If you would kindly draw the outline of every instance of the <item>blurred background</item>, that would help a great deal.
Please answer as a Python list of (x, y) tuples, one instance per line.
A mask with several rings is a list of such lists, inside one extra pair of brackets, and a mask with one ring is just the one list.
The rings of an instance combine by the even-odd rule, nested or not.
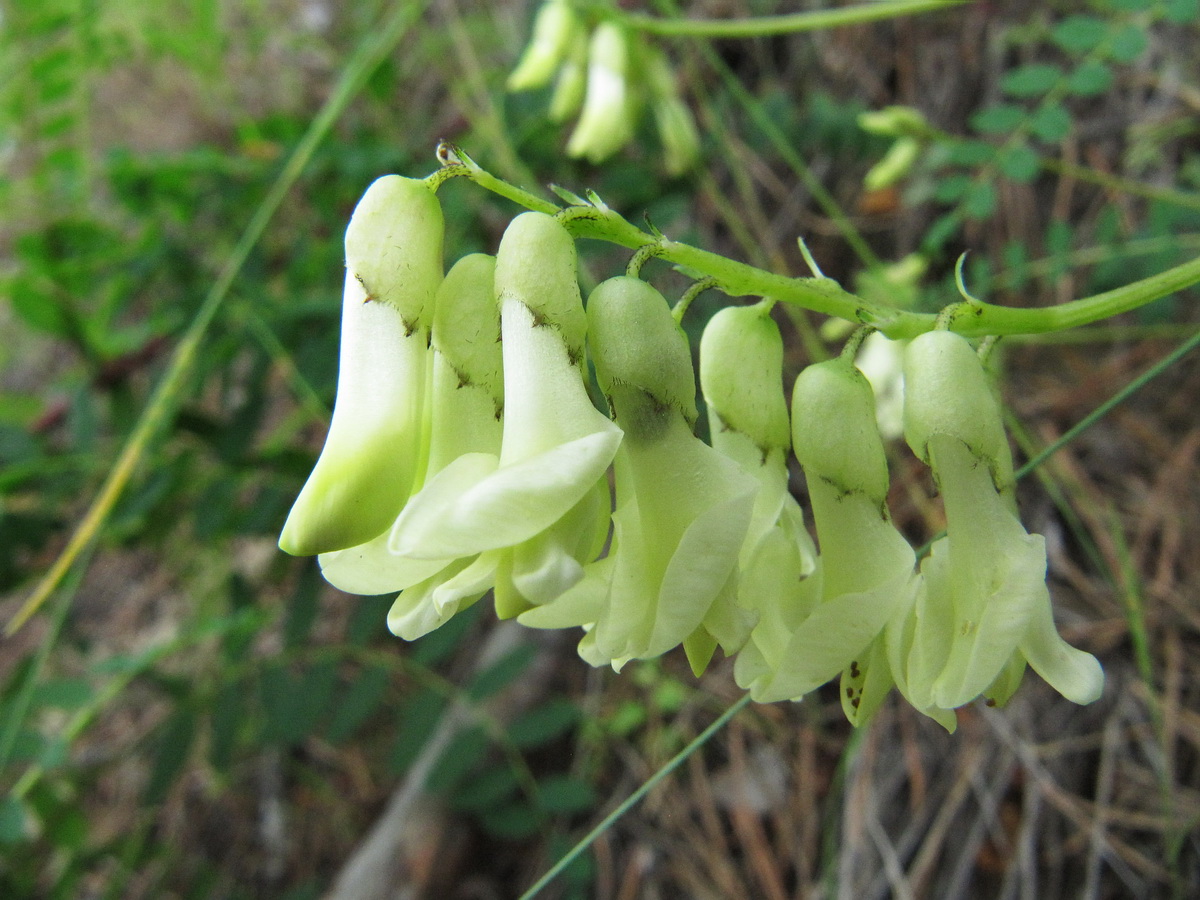
[[(412, 645), (389, 636), (384, 621), (391, 598), (351, 598), (324, 585), (314, 560), (285, 558), (274, 545), (284, 517), (321, 448), (335, 384), (344, 227), (358, 197), (377, 175), (433, 172), (438, 139), (456, 141), (485, 168), (532, 190), (590, 188), (632, 221), (783, 274), (809, 274), (795, 242), (802, 235), (825, 274), (868, 296), (932, 311), (958, 299), (952, 272), (962, 252), (970, 292), (994, 303), (1040, 307), (1120, 286), (1195, 257), (1200, 245), (1200, 5), (1194, 0), (982, 1), (915, 16), (768, 38), (645, 38), (667, 54), (702, 137), (698, 164), (673, 176), (648, 118), (630, 145), (599, 166), (565, 156), (570, 127), (547, 120), (548, 90), (506, 95), (503, 82), (529, 37), (530, 2), (265, 0), (13, 0), (0, 7), (0, 621), (9, 622), (65, 547), (132, 434), (132, 476), (92, 543), (39, 614), (0, 643), (0, 896), (8, 898), (516, 898), (584, 833), (740, 697), (726, 661), (694, 680), (681, 653), (614, 672), (590, 669), (575, 656), (573, 637), (498, 625), (486, 602)], [(1006, 709), (964, 708), (953, 736), (892, 698), (865, 730), (845, 724), (834, 685), (798, 703), (747, 707), (540, 895), (577, 898), (1192, 897), (1200, 895), (1200, 416), (1200, 361), (1191, 352), (1166, 369), (1021, 482), (1024, 521), (1047, 536), (1059, 629), (1106, 666), (1106, 695), (1085, 709), (1062, 700), (1032, 674)], [(1017, 462), (1031, 457), (1198, 333), (1197, 292), (1191, 289), (1089, 329), (999, 345)], [(447, 215), (447, 259), (494, 248), (517, 207), (459, 179), (439, 191)], [(918, 546), (943, 526), (928, 474), (898, 441), (892, 455), (894, 519)], [(898, 178), (863, 180), (897, 140), (859, 127), (858, 114), (896, 104), (917, 108), (927, 122)], [(805, 314), (783, 312), (790, 380), (806, 363), (836, 353), (846, 335)], [(722, 20), (839, 5), (835, 1), (707, 0), (685, 4), (684, 16)], [(624, 269), (626, 250), (583, 242), (584, 287)], [(644, 272), (671, 297), (688, 282), (653, 261)], [(722, 300), (709, 292), (688, 313), (693, 337)], [(624, 9), (670, 18), (667, 5)]]

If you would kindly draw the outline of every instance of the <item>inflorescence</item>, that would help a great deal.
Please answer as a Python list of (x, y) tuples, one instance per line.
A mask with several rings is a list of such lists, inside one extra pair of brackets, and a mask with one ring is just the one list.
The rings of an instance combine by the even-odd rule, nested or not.
[[(706, 326), (699, 346), (699, 377), (712, 443), (697, 438), (696, 378), (687, 339), (662, 294), (641, 278), (625, 275), (606, 280), (581, 302), (574, 240), (555, 216), (526, 211), (508, 225), (495, 257), (472, 253), (443, 274), (442, 213), (430, 182), (391, 175), (372, 184), (348, 225), (339, 383), (326, 445), (284, 527), (279, 546), (290, 554), (317, 555), (326, 580), (347, 592), (371, 595), (397, 592), (387, 623), (400, 638), (417, 639), (492, 592), (497, 615), (537, 628), (580, 628), (579, 654), (590, 664), (620, 667), (682, 646), (696, 674), (703, 672), (718, 646), (735, 659), (734, 678), (758, 701), (797, 700), (837, 677), (848, 720), (865, 723), (894, 686), (917, 709), (953, 730), (955, 709), (979, 697), (1001, 704), (1017, 689), (1027, 664), (1069, 700), (1088, 704), (1101, 694), (1104, 676), (1096, 658), (1067, 644), (1056, 631), (1047, 586), (1045, 540), (1024, 530), (1016, 512), (1012, 461), (999, 410), (978, 354), (966, 338), (942, 327), (918, 336), (904, 350), (903, 434), (915, 454), (930, 466), (945, 507), (947, 530), (921, 562), (888, 514), (888, 467), (871, 388), (848, 352), (801, 372), (788, 405), (782, 388), (783, 344), (766, 301), (722, 310)], [(805, 474), (817, 541), (788, 488), (788, 455), (794, 454)], [(600, 412), (589, 397), (589, 358), (610, 414)]]

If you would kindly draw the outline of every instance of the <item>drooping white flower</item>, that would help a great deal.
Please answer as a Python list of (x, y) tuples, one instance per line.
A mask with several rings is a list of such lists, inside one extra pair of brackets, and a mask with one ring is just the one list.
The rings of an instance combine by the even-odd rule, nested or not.
[(422, 456), (422, 424), (429, 323), (433, 297), (442, 277), (443, 220), (440, 206), (432, 190), (423, 182), (390, 174), (373, 183), (356, 208), (345, 236), (347, 267), (342, 313), (338, 385), (332, 419), (322, 454), (287, 518), (279, 542), (281, 549), (295, 555), (311, 555), (363, 544), (387, 530), (406, 500), (418, 474)]
[(593, 163), (602, 162), (632, 139), (635, 118), (633, 112), (634, 101), (630, 81), (630, 37), (626, 30), (614, 22), (602, 22), (593, 31), (589, 44), (586, 93), (580, 118), (568, 142), (567, 154), (574, 157), (584, 157)]
[(855, 725), (866, 719), (891, 688), (891, 677), (875, 646), (886, 625), (914, 588), (913, 549), (891, 523), (886, 504), (888, 473), (882, 441), (876, 428), (873, 396), (866, 378), (844, 357), (806, 367), (797, 380), (792, 399), (793, 449), (804, 470), (818, 536), (820, 560), (805, 590), (794, 591), (772, 624), (756, 629), (754, 643), (762, 658), (758, 665), (743, 664), (740, 681), (750, 681), (752, 695), (763, 701), (799, 698), (842, 672), (843, 707)]
[(555, 73), (567, 58), (576, 44), (584, 42), (586, 37), (580, 17), (567, 0), (547, 0), (539, 8), (534, 20), (531, 38), (515, 68), (509, 76), (506, 86), (509, 91), (520, 91), (541, 88), (550, 83)]
[(1102, 691), (1103, 673), (1094, 657), (1065, 643), (1054, 628), (1049, 593), (1045, 583), (1046, 557), (1043, 537), (1027, 533), (1016, 514), (1012, 464), (999, 410), (978, 356), (964, 337), (939, 329), (912, 340), (905, 357), (905, 437), (915, 453), (932, 467), (945, 508), (948, 530), (922, 565), (922, 589), (912, 601), (911, 612), (889, 631), (888, 650), (898, 685), (914, 705), (954, 709), (982, 694), (1001, 703), (1015, 690), (1026, 661), (1062, 695), (1079, 704), (1096, 700)]
[(712, 446), (754, 478), (758, 486), (750, 528), (739, 555), (738, 608), (757, 621), (749, 641), (739, 652), (735, 674), (743, 688), (767, 673), (769, 666), (760, 647), (784, 640), (797, 623), (792, 620), (798, 603), (806, 609), (815, 590), (819, 594), (816, 551), (805, 528), (802, 510), (788, 491), (787, 461), (791, 450), (791, 430), (782, 379), (783, 344), (779, 331), (770, 316), (770, 304), (765, 302), (749, 307), (729, 307), (715, 314), (704, 329), (700, 344), (700, 382), (707, 408)]
[(651, 658), (683, 643), (694, 669), (702, 671), (718, 642), (731, 654), (745, 641), (751, 621), (737, 611), (737, 563), (754, 507), (757, 484), (734, 463), (693, 436), (695, 385), (688, 344), (660, 293), (637, 278), (618, 277), (600, 284), (588, 299), (588, 335), (599, 382), (625, 435), (614, 462), (616, 502), (613, 544), (608, 557), (590, 567), (586, 580), (550, 605), (524, 614), (520, 621), (538, 627), (584, 626), (588, 628), (579, 652), (593, 665), (608, 662), (618, 667), (631, 658)]
[(505, 406), (500, 452), (464, 452), (431, 477), (398, 517), (389, 539), (390, 550), (402, 557), (421, 560), (465, 559), (479, 555), (476, 572), (487, 570), (495, 586), (497, 613), (507, 617), (557, 596), (582, 578), (584, 565), (600, 551), (610, 521), (606, 489), (601, 487), (621, 439), (621, 431), (591, 404), (582, 375), (585, 320), (577, 283), (574, 241), (554, 218), (540, 213), (525, 213), (509, 224), (497, 255), (495, 289), (500, 312)]
[[(426, 461), (422, 483), (466, 453), (499, 453), (501, 439), (503, 398), (498, 310), (494, 298), (494, 258), (474, 253), (458, 261), (447, 274), (435, 298), (431, 335), (431, 371), (428, 383)], [(332, 585), (352, 593), (379, 594), (401, 591), (389, 617), (389, 625), (399, 636), (412, 640), (447, 621), (455, 612), (479, 598), (491, 585), (473, 578), (474, 572), (463, 574), (473, 559), (412, 559), (393, 554), (389, 548), (390, 530), (363, 544), (319, 556), (323, 574)]]

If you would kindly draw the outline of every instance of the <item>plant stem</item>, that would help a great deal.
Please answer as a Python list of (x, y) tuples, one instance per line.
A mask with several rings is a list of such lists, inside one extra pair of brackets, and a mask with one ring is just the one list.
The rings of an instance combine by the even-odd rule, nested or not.
[[(528, 208), (556, 214), (572, 236), (606, 241), (634, 250), (654, 244), (654, 256), (691, 271), (695, 278), (711, 278), (726, 295), (764, 297), (875, 328), (891, 338), (911, 338), (933, 328), (937, 317), (870, 302), (844, 289), (832, 279), (778, 275), (638, 228), (601, 202), (561, 209), (490, 174), (454, 147), (458, 159), (455, 172), (498, 194)], [(998, 306), (973, 300), (969, 314), (956, 316), (950, 328), (966, 336), (1040, 334), (1068, 330), (1135, 309), (1200, 282), (1200, 257), (1165, 271), (1114, 290), (1051, 307), (1029, 309)]]
[(519, 900), (531, 900), (575, 859), (658, 784), (719, 731), (739, 712), (751, 702), (750, 694), (746, 694), (725, 710), (722, 715), (641, 785), (624, 801), (609, 814), (521, 896)]
[(814, 10), (799, 13), (738, 19), (713, 20), (693, 19), (664, 19), (642, 14), (620, 14), (616, 17), (623, 25), (645, 33), (668, 37), (689, 37), (709, 39), (728, 38), (752, 38), (823, 29), (863, 23), (958, 6), (965, 0), (892, 0), (892, 2), (873, 2), (842, 8)]

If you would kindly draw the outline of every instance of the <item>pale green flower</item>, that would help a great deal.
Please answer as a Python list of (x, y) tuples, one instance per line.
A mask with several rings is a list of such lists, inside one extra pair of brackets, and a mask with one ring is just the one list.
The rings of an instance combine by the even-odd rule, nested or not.
[(1001, 703), (1016, 689), (1025, 660), (1062, 695), (1080, 704), (1099, 698), (1104, 676), (1095, 658), (1066, 644), (1054, 628), (1050, 599), (1045, 583), (1046, 556), (1043, 538), (1028, 534), (1018, 519), (1012, 494), (1013, 470), (1000, 413), (977, 355), (965, 338), (947, 331), (933, 331), (913, 340), (905, 356), (905, 436), (914, 452), (931, 466), (946, 510), (947, 536), (937, 541), (922, 567), (922, 588), (912, 602), (911, 611), (889, 630), (888, 649), (897, 684), (915, 706), (954, 709), (982, 695)]
[(757, 621), (748, 641), (738, 653), (734, 676), (744, 688), (766, 674), (769, 667), (759, 646), (783, 640), (799, 621), (784, 621), (794, 616), (798, 604), (806, 610), (812, 604), (806, 598), (819, 591), (816, 552), (804, 524), (802, 511), (788, 490), (787, 460), (791, 450), (791, 432), (782, 379), (783, 341), (770, 315), (770, 304), (765, 302), (749, 307), (729, 307), (715, 314), (704, 329), (700, 344), (700, 380), (708, 415), (712, 446), (754, 478), (758, 485), (751, 525), (739, 555), (738, 606)]
[(583, 43), (586, 37), (582, 21), (571, 5), (567, 0), (547, 0), (540, 7), (535, 17), (531, 37), (516, 67), (507, 80), (507, 90), (512, 91), (530, 90), (543, 87), (550, 83), (555, 73), (568, 57), (574, 45)]
[(692, 169), (699, 158), (700, 140), (694, 117), (681, 95), (675, 74), (665, 56), (656, 50), (648, 50), (645, 66), (650, 106), (663, 144), (664, 156), (664, 167), (668, 175), (680, 175)]
[(634, 125), (634, 101), (630, 81), (630, 38), (625, 29), (612, 22), (602, 22), (593, 31), (589, 45), (586, 91), (581, 116), (568, 142), (567, 154), (574, 157), (586, 157), (592, 164), (601, 162), (632, 140)]
[(609, 520), (606, 473), (621, 440), (621, 431), (591, 404), (582, 375), (585, 320), (578, 289), (573, 239), (552, 216), (527, 212), (514, 220), (506, 231), (496, 259), (495, 288), (500, 311), (505, 406), (500, 452), (465, 452), (432, 476), (398, 516), (388, 546), (397, 555), (418, 560), (451, 560), (478, 557), (467, 580), (486, 572), (495, 585), (497, 613), (507, 617), (554, 598), (583, 578), (583, 565), (596, 557), (602, 547)]
[(586, 580), (554, 603), (525, 614), (520, 621), (538, 627), (586, 626), (589, 630), (580, 647), (581, 656), (594, 664), (609, 662), (618, 668), (630, 659), (655, 657), (683, 643), (695, 670), (702, 670), (718, 642), (731, 654), (745, 640), (750, 622), (736, 607), (738, 557), (749, 529), (757, 484), (729, 460), (693, 436), (695, 386), (689, 349), (661, 294), (636, 278), (618, 277), (600, 284), (588, 299), (588, 334), (599, 382), (625, 435), (614, 462), (616, 501), (613, 546), (608, 557), (590, 567)]
[(562, 123), (578, 113), (583, 104), (586, 93), (588, 66), (588, 46), (586, 41), (581, 40), (574, 43), (560, 68), (556, 77), (547, 112), (548, 118), (554, 123)]
[(892, 686), (885, 659), (875, 646), (885, 626), (914, 589), (913, 550), (892, 524), (887, 510), (888, 471), (882, 441), (876, 428), (873, 396), (867, 380), (847, 359), (841, 358), (807, 367), (797, 380), (792, 399), (792, 432), (795, 454), (805, 472), (821, 554), (816, 570), (800, 586), (792, 585), (771, 619), (765, 612), (752, 643), (758, 655), (741, 664), (739, 680), (750, 684), (752, 694), (760, 701), (797, 699), (842, 673), (844, 709), (855, 725), (866, 719)]
[(347, 270), (343, 302), (338, 383), (333, 415), (322, 454), (284, 524), (279, 544), (285, 553), (309, 555), (348, 548), (368, 541), (386, 531), (405, 502), (419, 472), (423, 448), (422, 425), (429, 322), (434, 294), (442, 278), (443, 219), (437, 198), (424, 182), (391, 175), (374, 181), (356, 208), (346, 233)]
[[(435, 298), (431, 336), (432, 349), (427, 410), (428, 429), (426, 474), (421, 483), (466, 453), (499, 453), (501, 440), (503, 396), (498, 310), (494, 297), (494, 259), (475, 253), (458, 261), (447, 274)], [(319, 556), (324, 577), (334, 586), (352, 593), (373, 595), (401, 591), (389, 617), (389, 626), (400, 636), (411, 640), (446, 622), (455, 612), (478, 599), (490, 586), (490, 582), (480, 585), (473, 572), (462, 574), (472, 560), (445, 559), (441, 560), (411, 559), (390, 552), (389, 531), (364, 544)]]

